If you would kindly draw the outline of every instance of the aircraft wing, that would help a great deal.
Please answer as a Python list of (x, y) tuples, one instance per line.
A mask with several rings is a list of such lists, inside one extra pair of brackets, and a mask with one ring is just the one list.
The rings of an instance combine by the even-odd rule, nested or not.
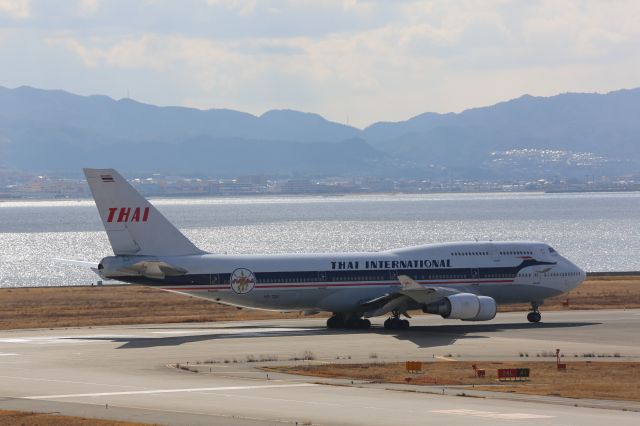
[(361, 303), (361, 307), (365, 310), (364, 316), (367, 318), (383, 315), (394, 310), (398, 310), (407, 316), (406, 311), (410, 306), (415, 304), (422, 305), (433, 303), (449, 295), (457, 293), (457, 291), (441, 287), (433, 286), (423, 286), (408, 276), (399, 274), (398, 278), (402, 286), (399, 291), (387, 294), (377, 298), (367, 301)]

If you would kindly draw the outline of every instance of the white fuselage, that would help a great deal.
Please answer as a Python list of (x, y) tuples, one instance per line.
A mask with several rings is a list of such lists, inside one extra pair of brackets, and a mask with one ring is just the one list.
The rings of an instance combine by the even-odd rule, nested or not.
[[(179, 256), (116, 256), (103, 259), (101, 264), (103, 276), (127, 282), (156, 286), (163, 289), (234, 305), (253, 308), (286, 311), (298, 310), (302, 311), (359, 312), (363, 302), (397, 292), (401, 286), (397, 275), (407, 275), (423, 286), (447, 288), (461, 292), (493, 297), (498, 304), (519, 303), (542, 303), (545, 299), (568, 291), (580, 284), (585, 278), (584, 271), (560, 255), (547, 244), (535, 242), (461, 242), (427, 245), (380, 252), (313, 254), (255, 255), (218, 255), (210, 254)], [(186, 272), (160, 277), (140, 274), (121, 273), (126, 266), (140, 261), (163, 262)]]

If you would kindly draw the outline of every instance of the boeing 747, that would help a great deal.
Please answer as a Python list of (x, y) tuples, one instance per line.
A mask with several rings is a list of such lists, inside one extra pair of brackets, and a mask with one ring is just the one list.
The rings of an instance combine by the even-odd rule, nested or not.
[(329, 328), (370, 328), (370, 317), (389, 316), (383, 323), (386, 329), (409, 328), (408, 311), (417, 310), (451, 319), (470, 321), (486, 321), (494, 318), (499, 304), (529, 303), (532, 309), (527, 316), (528, 321), (535, 323), (541, 320), (539, 309), (545, 299), (570, 291), (585, 279), (585, 272), (547, 244), (539, 242), (459, 242), (425, 245), (378, 252), (334, 253), (321, 254), (233, 255), (212, 254), (199, 249), (113, 169), (84, 169), (85, 174), (114, 253), (102, 259), (95, 270), (102, 278), (144, 285), (236, 306), (268, 310), (313, 312), (326, 311), (333, 313), (326, 323)]

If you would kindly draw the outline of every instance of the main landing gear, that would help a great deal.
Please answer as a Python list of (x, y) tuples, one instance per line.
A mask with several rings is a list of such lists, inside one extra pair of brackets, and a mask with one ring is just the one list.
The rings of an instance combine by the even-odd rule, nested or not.
[(527, 313), (527, 320), (532, 323), (537, 323), (541, 321), (541, 315), (539, 311), (539, 304), (535, 302), (531, 303), (532, 308), (532, 312)]
[(360, 329), (367, 329), (371, 327), (371, 322), (367, 319), (360, 318), (356, 316), (347, 316), (340, 314), (335, 314), (327, 320), (327, 328)]
[(400, 319), (400, 311), (392, 311), (392, 317), (388, 318), (384, 323), (384, 328), (390, 330), (408, 329), (410, 325), (409, 321), (405, 319)]

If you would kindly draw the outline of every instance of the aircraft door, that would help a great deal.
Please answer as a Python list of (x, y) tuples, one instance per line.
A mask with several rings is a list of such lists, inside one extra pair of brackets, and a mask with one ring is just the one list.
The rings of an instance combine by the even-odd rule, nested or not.
[(489, 243), (486, 248), (492, 261), (495, 262), (500, 262), (500, 258), (499, 253), (494, 243)]
[(533, 280), (533, 284), (540, 284), (540, 275), (542, 275), (535, 270), (532, 272)]
[[(218, 274), (209, 274), (209, 285), (211, 286), (215, 286), (219, 284), (220, 282), (220, 275)], [(211, 292), (219, 291), (210, 288), (208, 291)]]
[(478, 268), (472, 268), (471, 271), (472, 284), (474, 285), (478, 285), (479, 283), (480, 276), (480, 272)]
[[(535, 267), (534, 269), (533, 267), (532, 276), (533, 284), (537, 284), (536, 285), (541, 283), (542, 273), (538, 272)], [(543, 247), (542, 247), (537, 250), (536, 259), (539, 260), (546, 260), (547, 254), (547, 250)]]

